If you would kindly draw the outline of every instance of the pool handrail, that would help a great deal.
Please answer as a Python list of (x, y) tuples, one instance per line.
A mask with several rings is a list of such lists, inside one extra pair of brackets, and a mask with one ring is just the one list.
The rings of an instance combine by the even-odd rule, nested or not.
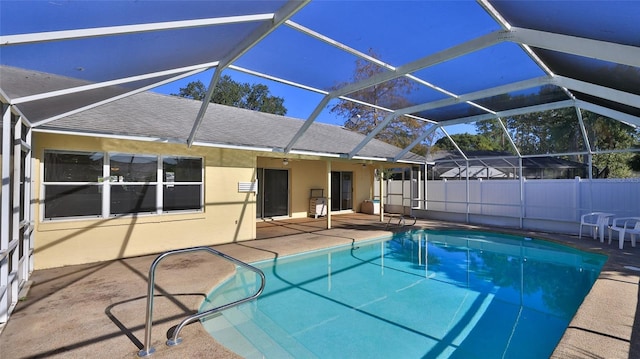
[(416, 217), (412, 215), (400, 214), (386, 214), (389, 216), (389, 220), (385, 226), (385, 230), (386, 229), (390, 226), (393, 219), (396, 218), (398, 219), (397, 227), (403, 227), (407, 225), (406, 223), (406, 219), (412, 219), (413, 223), (408, 226), (412, 226), (415, 225), (417, 221)]
[(260, 287), (257, 292), (252, 295), (236, 301), (199, 313), (193, 314), (184, 319), (180, 323), (174, 330), (171, 338), (165, 343), (169, 346), (174, 346), (180, 344), (182, 340), (179, 338), (179, 334), (183, 327), (194, 321), (252, 300), (256, 298), (263, 292), (265, 285), (265, 274), (259, 269), (228, 255), (208, 247), (194, 247), (172, 250), (160, 254), (152, 263), (150, 267), (148, 281), (147, 306), (145, 324), (145, 336), (144, 347), (138, 353), (139, 358), (149, 356), (156, 351), (151, 345), (152, 314), (155, 283), (155, 270), (159, 263), (165, 258), (171, 255), (199, 251), (205, 251), (223, 258), (230, 261), (235, 264), (254, 272), (260, 276), (261, 280)]

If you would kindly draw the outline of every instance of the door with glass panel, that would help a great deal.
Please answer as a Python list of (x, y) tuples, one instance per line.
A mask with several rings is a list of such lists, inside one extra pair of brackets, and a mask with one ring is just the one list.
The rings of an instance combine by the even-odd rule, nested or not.
[(353, 202), (352, 198), (353, 186), (353, 172), (345, 172), (331, 171), (331, 211), (352, 210), (353, 208)]
[(258, 186), (259, 186), (257, 198), (257, 218), (267, 218), (281, 216), (288, 216), (289, 212), (288, 203), (289, 205), (289, 175), (288, 170), (258, 168), (257, 172)]

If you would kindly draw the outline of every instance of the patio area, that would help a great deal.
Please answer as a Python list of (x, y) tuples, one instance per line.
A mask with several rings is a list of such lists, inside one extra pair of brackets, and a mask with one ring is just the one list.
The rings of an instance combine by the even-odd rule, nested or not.
[[(116, 358), (133, 358), (143, 346), (148, 267), (157, 256), (146, 256), (113, 261), (35, 271), (29, 290), (23, 294), (11, 318), (0, 335), (0, 350), (3, 358), (85, 357)], [(528, 232), (502, 228), (492, 228), (421, 220), (412, 228), (472, 228), (519, 234), (564, 243), (581, 249), (607, 254), (609, 258), (599, 278), (571, 323), (553, 357), (560, 358), (634, 358), (640, 357), (640, 349), (638, 305), (640, 272), (639, 247), (619, 250), (614, 242), (610, 245), (587, 238), (579, 239), (573, 236)], [(210, 289), (233, 272), (233, 265), (220, 258), (203, 253), (169, 257), (159, 266), (156, 277), (157, 288), (154, 309), (154, 325), (152, 333), (153, 358), (195, 357), (237, 358), (235, 354), (220, 345), (205, 332), (199, 323), (188, 325), (182, 332), (183, 344), (170, 348), (164, 344), (167, 331), (186, 315), (195, 312)], [(261, 260), (383, 236), (398, 227), (386, 229), (377, 216), (360, 214), (332, 216), (333, 229), (324, 230), (325, 218), (258, 222), (258, 240), (214, 246), (217, 250), (246, 262)]]

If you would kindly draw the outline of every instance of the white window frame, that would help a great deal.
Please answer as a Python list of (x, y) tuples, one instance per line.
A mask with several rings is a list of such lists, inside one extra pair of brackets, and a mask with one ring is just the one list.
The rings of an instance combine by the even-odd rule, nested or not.
[[(199, 213), (204, 211), (204, 158), (195, 156), (146, 154), (138, 153), (112, 152), (103, 152), (102, 177), (95, 182), (45, 182), (45, 163), (44, 158), (40, 165), (41, 190), (40, 199), (40, 221), (42, 222), (100, 218), (105, 219), (117, 217), (158, 215), (174, 213)], [(101, 215), (76, 216), (45, 218), (45, 193), (47, 185), (95, 185), (101, 187)], [(154, 211), (130, 213), (111, 213), (111, 187), (117, 185), (146, 185), (155, 186), (156, 192), (155, 200), (156, 204)], [(130, 182), (113, 180), (111, 172), (111, 158), (118, 155), (141, 156), (155, 157), (156, 161), (156, 180), (152, 182)], [(164, 192), (165, 186), (182, 186), (185, 185), (200, 185), (200, 195), (198, 209), (164, 210)], [(200, 161), (200, 181), (180, 182), (168, 181), (164, 178), (164, 160), (167, 158), (192, 159)], [(72, 151), (52, 149), (44, 150), (45, 153), (82, 154), (102, 153), (97, 151)]]

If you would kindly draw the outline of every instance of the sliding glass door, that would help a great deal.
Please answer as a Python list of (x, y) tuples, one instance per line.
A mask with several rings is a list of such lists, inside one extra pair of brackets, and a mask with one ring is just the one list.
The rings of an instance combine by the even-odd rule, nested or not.
[(352, 210), (353, 208), (353, 202), (352, 198), (353, 186), (353, 172), (343, 172), (331, 171), (331, 211)]
[(281, 216), (289, 216), (289, 211), (288, 207), (289, 201), (289, 175), (288, 170), (258, 168), (257, 175), (259, 188), (257, 198), (257, 218), (267, 218)]

